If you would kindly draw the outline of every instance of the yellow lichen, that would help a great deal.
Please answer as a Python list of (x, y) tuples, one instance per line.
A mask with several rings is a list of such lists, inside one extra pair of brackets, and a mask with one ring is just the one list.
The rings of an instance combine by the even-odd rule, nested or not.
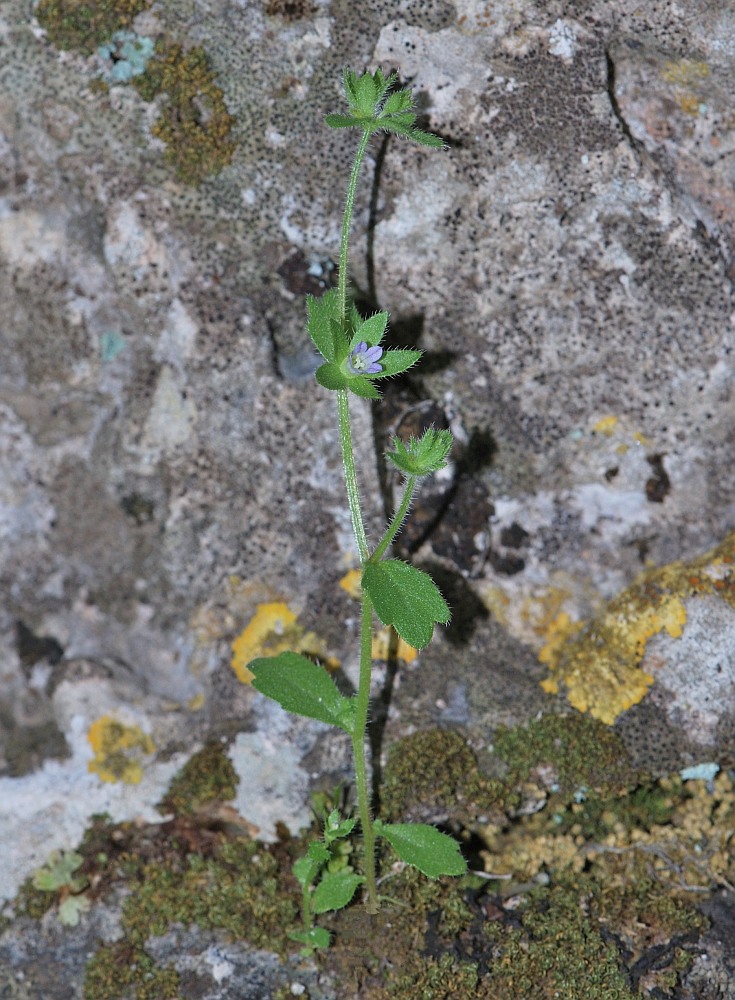
[(155, 753), (155, 746), (150, 737), (140, 727), (133, 725), (126, 725), (110, 715), (104, 715), (93, 723), (88, 732), (88, 739), (95, 755), (94, 759), (88, 763), (88, 771), (98, 774), (102, 781), (113, 783), (120, 782), (128, 784), (140, 784), (143, 772), (140, 757)]
[(355, 599), (359, 599), (361, 595), (361, 581), (362, 571), (359, 569), (353, 569), (340, 579), (339, 586), (351, 597)]
[(692, 86), (709, 77), (711, 71), (709, 65), (703, 61), (684, 59), (670, 60), (665, 63), (662, 73), (664, 80), (676, 86)]
[(607, 436), (611, 435), (619, 421), (619, 417), (612, 415), (608, 415), (597, 421), (593, 428), (593, 432)]
[(372, 639), (372, 658), (382, 660), (399, 659), (406, 663), (412, 663), (418, 656), (417, 650), (395, 634), (392, 629), (383, 628)]
[(298, 623), (296, 614), (283, 602), (270, 602), (259, 605), (253, 618), (232, 644), (231, 665), (241, 683), (251, 683), (254, 675), (246, 666), (254, 658), (277, 655), (283, 652), (292, 651), (307, 654), (323, 661), (328, 668), (335, 669), (339, 666), (339, 661), (326, 655), (324, 643), (313, 633), (304, 631)]
[(712, 593), (735, 605), (735, 533), (714, 550), (686, 563), (678, 562), (645, 572), (628, 588), (607, 604), (595, 618), (585, 623), (573, 623), (563, 611), (549, 627), (539, 659), (550, 666), (551, 675), (541, 683), (548, 693), (556, 693), (562, 683), (566, 688), (569, 701), (572, 706), (610, 724), (624, 711), (641, 701), (655, 679), (640, 668), (648, 640), (663, 630), (675, 639), (681, 636), (687, 619), (684, 598)]

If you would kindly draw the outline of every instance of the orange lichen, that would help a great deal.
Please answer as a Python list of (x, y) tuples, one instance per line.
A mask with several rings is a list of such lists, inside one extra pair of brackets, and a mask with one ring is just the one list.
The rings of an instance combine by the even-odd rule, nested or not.
[(112, 783), (121, 782), (128, 784), (140, 784), (143, 772), (140, 757), (155, 753), (155, 746), (150, 737), (140, 727), (133, 725), (126, 725), (110, 715), (104, 715), (93, 723), (88, 732), (88, 739), (95, 755), (94, 759), (88, 763), (88, 770), (97, 774), (103, 781)]
[(573, 623), (563, 611), (550, 625), (539, 659), (549, 665), (551, 674), (541, 683), (545, 690), (556, 694), (561, 683), (565, 686), (570, 704), (611, 725), (619, 714), (642, 700), (655, 678), (640, 669), (648, 640), (663, 630), (674, 638), (681, 637), (687, 618), (684, 600), (695, 595), (714, 594), (735, 606), (735, 573), (732, 569), (732, 557), (735, 552), (735, 533), (714, 550), (686, 563), (678, 562), (644, 573), (628, 588), (607, 604), (595, 618), (585, 623)]
[(253, 618), (232, 644), (231, 665), (241, 683), (251, 683), (254, 676), (246, 664), (258, 657), (275, 656), (282, 652), (291, 651), (303, 653), (321, 659), (330, 670), (339, 667), (339, 661), (326, 655), (323, 641), (313, 633), (304, 631), (297, 623), (297, 615), (283, 602), (270, 602), (259, 605)]

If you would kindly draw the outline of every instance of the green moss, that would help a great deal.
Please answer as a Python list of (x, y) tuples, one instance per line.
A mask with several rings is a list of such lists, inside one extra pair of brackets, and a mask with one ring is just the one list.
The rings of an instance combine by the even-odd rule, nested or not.
[(133, 78), (132, 83), (145, 100), (150, 101), (160, 94), (162, 98), (161, 115), (152, 127), (152, 133), (167, 145), (166, 158), (173, 166), (178, 178), (185, 183), (197, 184), (208, 175), (218, 172), (230, 163), (235, 149), (231, 136), (234, 120), (227, 110), (221, 89), (217, 86), (204, 49), (199, 46), (185, 51), (181, 45), (159, 43), (154, 57), (148, 64), (145, 72)]
[(620, 793), (637, 779), (630, 765), (622, 742), (614, 731), (596, 719), (575, 712), (568, 715), (546, 715), (522, 727), (510, 729), (499, 727), (494, 736), (494, 750), (507, 765), (510, 771), (505, 783), (516, 784), (526, 780), (543, 765), (552, 767), (554, 774), (554, 783), (563, 796), (582, 790), (593, 789), (604, 795)]
[(478, 976), (475, 964), (461, 963), (452, 956), (446, 954), (437, 960), (429, 959), (423, 963), (421, 968), (401, 975), (390, 986), (388, 992), (391, 997), (405, 998), (410, 997), (416, 1000), (448, 1000), (448, 998), (468, 998), (477, 996)]
[(191, 815), (207, 803), (230, 800), (235, 797), (239, 778), (231, 761), (221, 743), (209, 743), (200, 751), (192, 756), (185, 766), (175, 775), (159, 807), (162, 812), (171, 812), (181, 815)]
[(435, 729), (416, 733), (403, 739), (390, 750), (381, 789), (382, 810), (386, 818), (390, 820), (412, 817), (428, 808), (435, 814), (447, 811), (456, 816), (486, 793), (474, 754), (462, 736), (455, 731)]
[(648, 831), (655, 825), (664, 825), (670, 823), (674, 809), (674, 800), (669, 791), (657, 783), (646, 782), (629, 792), (609, 799), (595, 792), (587, 795), (578, 803), (573, 803), (563, 810), (554, 812), (553, 819), (558, 833), (574, 832), (588, 840), (601, 840), (620, 826), (627, 830), (635, 829)]
[(77, 0), (40, 0), (35, 13), (40, 25), (48, 34), (49, 40), (57, 47), (64, 50), (77, 50), (86, 55), (92, 54), (98, 46), (109, 40), (116, 31), (129, 28), (136, 16), (151, 5), (151, 0), (99, 0), (95, 2), (81, 2)]
[[(127, 941), (123, 940), (110, 945), (100, 948), (87, 965), (84, 989), (84, 1000), (116, 1000), (134, 995), (135, 1000), (160, 1000), (177, 997), (179, 993), (179, 977), (174, 969), (158, 967), (147, 953), (141, 949), (132, 948)], [(132, 988), (135, 994), (129, 993)]]
[(546, 1000), (550, 997), (573, 997), (577, 1000), (635, 1000), (636, 994), (631, 991), (618, 946), (610, 939), (602, 935), (600, 926), (586, 914), (583, 904), (585, 890), (594, 892), (595, 886), (574, 877), (531, 892), (521, 916), (521, 929), (497, 923), (489, 924), (489, 932), (494, 939), (494, 957), (480, 996), (489, 1000), (505, 1000), (509, 997), (522, 997), (526, 1000)]
[(36, 888), (33, 884), (33, 878), (29, 877), (21, 885), (15, 898), (14, 903), (15, 910), (18, 915), (25, 915), (34, 919), (41, 919), (47, 911), (57, 904), (57, 894)]
[(134, 891), (124, 905), (122, 922), (128, 941), (140, 948), (149, 936), (163, 934), (171, 923), (196, 924), (202, 928), (221, 928), (231, 933), (234, 938), (248, 940), (252, 945), (281, 951), (285, 949), (288, 931), (293, 927), (296, 917), (298, 895), (284, 895), (284, 880), (276, 859), (261, 845), (245, 839), (224, 842), (212, 858), (189, 853), (178, 863), (142, 863), (138, 870)]

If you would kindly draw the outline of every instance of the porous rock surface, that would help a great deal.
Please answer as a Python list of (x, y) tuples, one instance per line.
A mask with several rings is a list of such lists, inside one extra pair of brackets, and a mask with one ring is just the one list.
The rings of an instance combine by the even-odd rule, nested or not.
[[(268, 837), (278, 816), (246, 812), (271, 783), (259, 761), (286, 740), (299, 748), (280, 763), (297, 780), (279, 818), (304, 823), (308, 782), (322, 770), (343, 774), (347, 755), (318, 728), (278, 725), (231, 672), (229, 644), (264, 601), (284, 600), (353, 677), (357, 613), (337, 582), (356, 562), (344, 500), (333, 398), (312, 383), (313, 358), (304, 338), (304, 291), (318, 293), (330, 281), (354, 136), (324, 128), (323, 114), (338, 108), (341, 67), (395, 66), (416, 90), (427, 125), (447, 141), (442, 153), (375, 139), (356, 203), (354, 273), (361, 299), (391, 312), (397, 335), (415, 339), (430, 357), (416, 376), (390, 390), (382, 415), (354, 402), (360, 477), (373, 538), (392, 493), (374, 443), (423, 407), (458, 436), (454, 475), (413, 554), (442, 580), (455, 610), (455, 625), (397, 679), (391, 732), (430, 722), (467, 727), (478, 743), (491, 743), (493, 725), (526, 719), (549, 703), (536, 657), (557, 614), (583, 619), (629, 584), (643, 567), (691, 557), (720, 543), (735, 524), (733, 365), (735, 217), (732, 146), (735, 16), (729, 3), (531, 2), (320, 0), (301, 5), (231, 2), (158, 4), (140, 16), (137, 30), (205, 48), (236, 125), (233, 163), (195, 187), (178, 182), (150, 130), (154, 109), (125, 84), (99, 92), (99, 58), (55, 48), (25, 0), (7, 0), (0, 18), (0, 801), (26, 801), (0, 823), (20, 846), (0, 890), (7, 898), (49, 850), (79, 840), (87, 806), (69, 805), (86, 781), (97, 784), (88, 809), (148, 817), (177, 764), (211, 733), (229, 740), (249, 788), (240, 809)], [(678, 713), (646, 698), (621, 721), (632, 748), (645, 753), (654, 717), (674, 764), (718, 753), (717, 711), (734, 713), (735, 627), (729, 607), (714, 598), (699, 605), (685, 660), (702, 676), (715, 646), (725, 675), (720, 685), (695, 684)], [(145, 761), (145, 779), (122, 794), (90, 773), (89, 727), (102, 715), (128, 712), (162, 753)], [(672, 652), (671, 684), (688, 683), (681, 656)]]

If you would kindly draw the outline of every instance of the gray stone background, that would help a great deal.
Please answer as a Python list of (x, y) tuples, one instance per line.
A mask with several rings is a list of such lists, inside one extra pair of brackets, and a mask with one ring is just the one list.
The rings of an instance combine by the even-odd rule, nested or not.
[[(3, 0), (0, 15), (0, 828), (8, 850), (0, 861), (0, 894), (7, 897), (52, 848), (74, 845), (92, 811), (148, 818), (172, 774), (209, 734), (227, 738), (243, 779), (237, 808), (267, 837), (279, 818), (297, 827), (307, 819), (308, 787), (320, 776), (345, 774), (346, 748), (315, 725), (292, 721), (237, 682), (230, 667), (230, 644), (262, 603), (282, 599), (354, 677), (357, 609), (338, 582), (356, 564), (343, 491), (334, 399), (314, 384), (304, 329), (304, 292), (324, 288), (338, 250), (342, 203), (356, 135), (325, 128), (323, 115), (339, 108), (342, 67), (397, 69), (418, 95), (425, 125), (447, 140), (442, 153), (394, 141), (372, 145), (355, 206), (353, 272), (361, 300), (390, 311), (397, 340), (429, 354), (418, 374), (391, 389), (381, 410), (353, 404), (363, 491), (373, 538), (380, 530), (393, 488), (380, 459), (386, 434), (426, 415), (450, 424), (458, 440), (453, 477), (434, 484), (417, 510), (425, 529), (408, 537), (415, 558), (447, 586), (456, 624), (394, 678), (388, 735), (435, 723), (464, 726), (478, 749), (491, 746), (493, 728), (554, 706), (539, 684), (547, 670), (536, 660), (555, 612), (584, 620), (646, 567), (691, 558), (722, 542), (735, 524), (733, 367), (735, 207), (735, 14), (728, 2), (373, 0), (279, 4), (181, 0), (155, 4), (134, 22), (138, 34), (204, 46), (236, 125), (233, 163), (195, 187), (178, 182), (150, 130), (156, 111), (125, 84), (100, 93), (101, 58), (58, 49), (44, 36), (28, 0)], [(718, 758), (718, 718), (734, 712), (735, 613), (725, 601), (702, 601), (693, 609), (685, 662), (667, 635), (655, 639), (658, 659), (672, 662), (672, 697), (697, 678), (673, 715), (646, 700), (619, 723), (654, 765)], [(138, 785), (103, 782), (89, 770), (89, 726), (107, 713), (150, 734), (157, 748)]]

